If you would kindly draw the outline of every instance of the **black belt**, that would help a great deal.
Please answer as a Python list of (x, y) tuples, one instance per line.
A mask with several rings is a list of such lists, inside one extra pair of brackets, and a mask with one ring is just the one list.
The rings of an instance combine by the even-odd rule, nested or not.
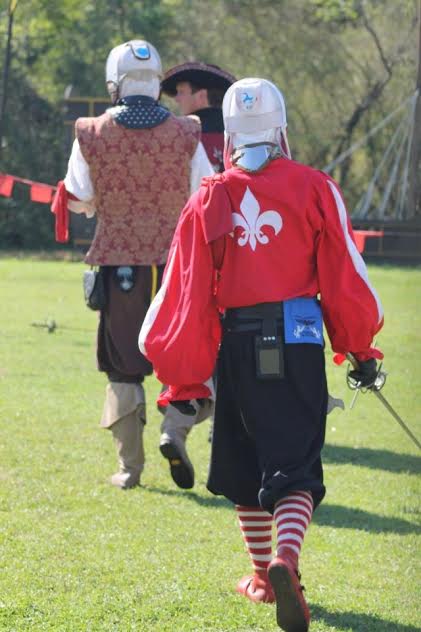
[(276, 336), (278, 328), (283, 324), (283, 305), (281, 301), (274, 303), (264, 303), (243, 307), (227, 309), (222, 320), (224, 331), (237, 332), (260, 332), (264, 336)]

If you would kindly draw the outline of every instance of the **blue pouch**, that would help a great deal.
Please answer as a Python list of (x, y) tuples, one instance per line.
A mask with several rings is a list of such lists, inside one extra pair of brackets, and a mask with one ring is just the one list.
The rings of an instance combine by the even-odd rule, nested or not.
[(283, 302), (285, 344), (295, 344), (304, 343), (317, 344), (323, 346), (323, 323), (321, 309), (317, 299), (313, 298), (295, 298)]

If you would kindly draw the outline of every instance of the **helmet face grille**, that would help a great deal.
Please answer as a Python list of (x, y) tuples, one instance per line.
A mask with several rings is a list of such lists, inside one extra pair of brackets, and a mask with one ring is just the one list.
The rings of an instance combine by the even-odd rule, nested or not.
[(255, 143), (238, 147), (234, 151), (231, 158), (232, 164), (247, 172), (256, 172), (262, 170), (268, 163), (282, 155), (280, 148), (275, 143), (267, 142), (262, 143)]

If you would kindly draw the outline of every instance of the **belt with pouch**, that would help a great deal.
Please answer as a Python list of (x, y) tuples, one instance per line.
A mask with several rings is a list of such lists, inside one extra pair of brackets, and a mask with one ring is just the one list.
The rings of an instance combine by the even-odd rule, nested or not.
[(249, 306), (227, 309), (222, 320), (223, 330), (229, 332), (260, 332), (264, 336), (276, 335), (277, 330), (283, 323), (284, 318), (282, 301), (274, 303), (265, 303)]
[(281, 301), (274, 303), (263, 303), (251, 306), (227, 309), (222, 320), (223, 329), (225, 333), (254, 333), (255, 361), (256, 377), (260, 380), (267, 380), (282, 379), (284, 375), (284, 364), (283, 305)]

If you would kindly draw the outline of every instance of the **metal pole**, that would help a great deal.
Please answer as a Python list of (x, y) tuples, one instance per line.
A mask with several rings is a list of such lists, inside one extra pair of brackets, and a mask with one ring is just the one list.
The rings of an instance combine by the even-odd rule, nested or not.
[(418, 41), (418, 67), (416, 83), (416, 95), (417, 93), (414, 115), (414, 130), (412, 142), (410, 165), (410, 179), (408, 195), (407, 219), (414, 219), (421, 220), (421, 178), (420, 174), (421, 166), (421, 76), (421, 0), (419, 0), (418, 13), (418, 26), (419, 30)]

